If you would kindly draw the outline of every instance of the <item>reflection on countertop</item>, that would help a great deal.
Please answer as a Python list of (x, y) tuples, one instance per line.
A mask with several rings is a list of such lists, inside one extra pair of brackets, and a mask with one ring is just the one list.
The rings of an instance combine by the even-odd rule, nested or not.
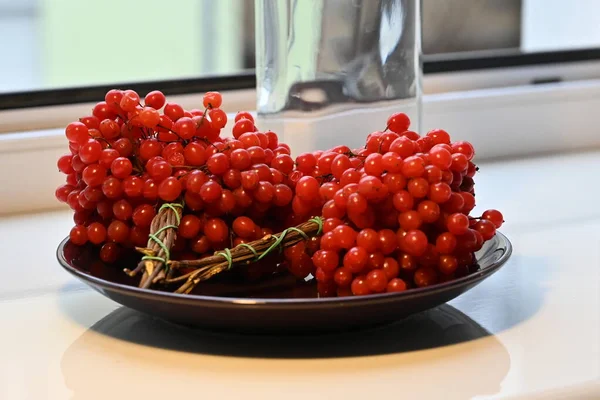
[[(368, 330), (337, 334), (292, 336), (239, 335), (208, 332), (180, 327), (125, 308), (118, 309), (96, 323), (65, 351), (61, 364), (65, 382), (76, 398), (86, 398), (91, 393), (111, 397), (123, 393), (123, 385), (127, 385), (127, 392), (134, 393), (146, 392), (155, 394), (173, 392), (173, 388), (164, 383), (177, 377), (178, 392), (184, 393), (196, 387), (227, 398), (246, 396), (244, 386), (253, 384), (248, 374), (261, 377), (259, 382), (277, 378), (280, 391), (291, 390), (297, 375), (310, 382), (318, 376), (319, 381), (327, 382), (327, 377), (345, 375), (346, 384), (350, 386), (356, 374), (368, 375), (383, 368), (395, 379), (381, 383), (383, 390), (405, 382), (402, 391), (405, 398), (470, 398), (477, 395), (490, 395), (498, 392), (501, 383), (510, 368), (510, 358), (506, 349), (497, 339), (471, 319), (453, 307), (445, 305), (394, 324)], [(410, 385), (410, 381), (416, 378), (411, 372), (424, 368), (438, 368), (447, 365), (445, 375), (436, 377), (435, 385)], [(453, 394), (446, 393), (450, 385), (478, 374), (483, 368), (487, 372), (468, 385), (457, 385)], [(417, 352), (429, 353), (426, 363), (414, 361)], [(101, 374), (91, 374), (80, 367), (85, 363)], [(163, 379), (143, 378), (148, 372), (152, 376), (155, 371)], [(233, 379), (241, 385), (227, 385), (228, 379)], [(314, 381), (317, 394), (318, 383)]]
[(282, 335), (252, 334), (240, 334), (203, 330), (180, 326), (124, 307), (119, 308), (93, 325), (89, 330), (112, 338), (140, 345), (170, 350), (209, 355), (254, 358), (294, 359), (373, 356), (432, 349), (465, 342), (490, 336), (490, 333), (464, 314), (449, 305), (444, 305), (434, 309), (418, 314), (396, 323), (363, 330), (322, 334)]

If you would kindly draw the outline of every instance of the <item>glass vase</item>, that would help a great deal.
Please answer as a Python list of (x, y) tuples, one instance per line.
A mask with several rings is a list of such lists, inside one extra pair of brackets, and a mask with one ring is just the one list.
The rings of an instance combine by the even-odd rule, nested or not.
[(290, 146), (294, 153), (324, 149), (343, 144), (353, 147), (363, 146), (368, 133), (385, 129), (387, 117), (396, 112), (405, 112), (411, 119), (411, 130), (420, 130), (421, 87), (420, 0), (255, 0), (256, 34), (257, 118), (261, 130), (272, 129)]

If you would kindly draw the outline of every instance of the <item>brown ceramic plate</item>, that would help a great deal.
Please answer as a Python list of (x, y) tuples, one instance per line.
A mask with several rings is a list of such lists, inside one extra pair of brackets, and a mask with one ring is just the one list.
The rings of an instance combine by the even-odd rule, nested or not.
[(175, 323), (196, 327), (241, 332), (283, 332), (294, 333), (312, 331), (335, 331), (389, 323), (448, 302), (476, 285), (496, 272), (510, 257), (512, 250), (511, 242), (503, 235), (498, 232), (476, 255), (479, 268), (474, 272), (462, 278), (424, 288), (411, 289), (404, 292), (353, 297), (333, 298), (318, 298), (313, 284), (309, 282), (301, 286), (284, 276), (263, 282), (242, 285), (234, 279), (217, 279), (206, 282), (192, 295), (181, 295), (168, 292), (136, 288), (135, 282), (122, 272), (122, 267), (134, 265), (135, 260), (122, 260), (126, 265), (104, 265), (93, 248), (75, 246), (66, 239), (59, 245), (57, 252), (58, 261), (67, 271), (105, 296), (125, 306)]

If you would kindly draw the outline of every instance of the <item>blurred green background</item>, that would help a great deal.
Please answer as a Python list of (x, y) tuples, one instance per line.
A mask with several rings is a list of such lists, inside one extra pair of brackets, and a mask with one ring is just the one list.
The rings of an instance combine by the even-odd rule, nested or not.
[[(154, 80), (165, 80), (213, 75), (235, 74), (254, 67), (254, 0), (0, 0), (0, 93), (59, 87), (71, 87)], [(426, 54), (503, 49), (531, 52), (561, 49), (600, 47), (600, 0), (441, 0), (423, 0), (423, 48)], [(272, 0), (270, 1), (341, 2), (354, 0)], [(307, 18), (307, 27), (311, 27), (311, 19)]]

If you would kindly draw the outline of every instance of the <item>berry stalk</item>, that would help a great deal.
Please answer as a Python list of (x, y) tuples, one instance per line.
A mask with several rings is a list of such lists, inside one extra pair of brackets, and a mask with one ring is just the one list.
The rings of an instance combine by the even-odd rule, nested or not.
[(276, 234), (269, 234), (258, 240), (238, 245), (233, 248), (217, 252), (212, 256), (194, 260), (170, 261), (169, 265), (172, 269), (189, 268), (197, 268), (192, 271), (178, 277), (165, 280), (165, 284), (177, 283), (185, 280), (185, 283), (174, 292), (179, 293), (190, 293), (197, 284), (237, 265), (247, 265), (260, 260), (273, 252), (292, 246), (311, 237), (317, 236), (322, 232), (323, 220), (320, 216), (306, 222), (290, 228)]
[(151, 225), (146, 248), (137, 248), (135, 249), (144, 255), (134, 271), (124, 270), (130, 276), (136, 276), (140, 271), (144, 271), (139, 284), (139, 288), (148, 288), (153, 284), (166, 278), (171, 249), (177, 237), (177, 232), (182, 216), (183, 204), (179, 203), (165, 203), (160, 209), (158, 213), (153, 219)]

